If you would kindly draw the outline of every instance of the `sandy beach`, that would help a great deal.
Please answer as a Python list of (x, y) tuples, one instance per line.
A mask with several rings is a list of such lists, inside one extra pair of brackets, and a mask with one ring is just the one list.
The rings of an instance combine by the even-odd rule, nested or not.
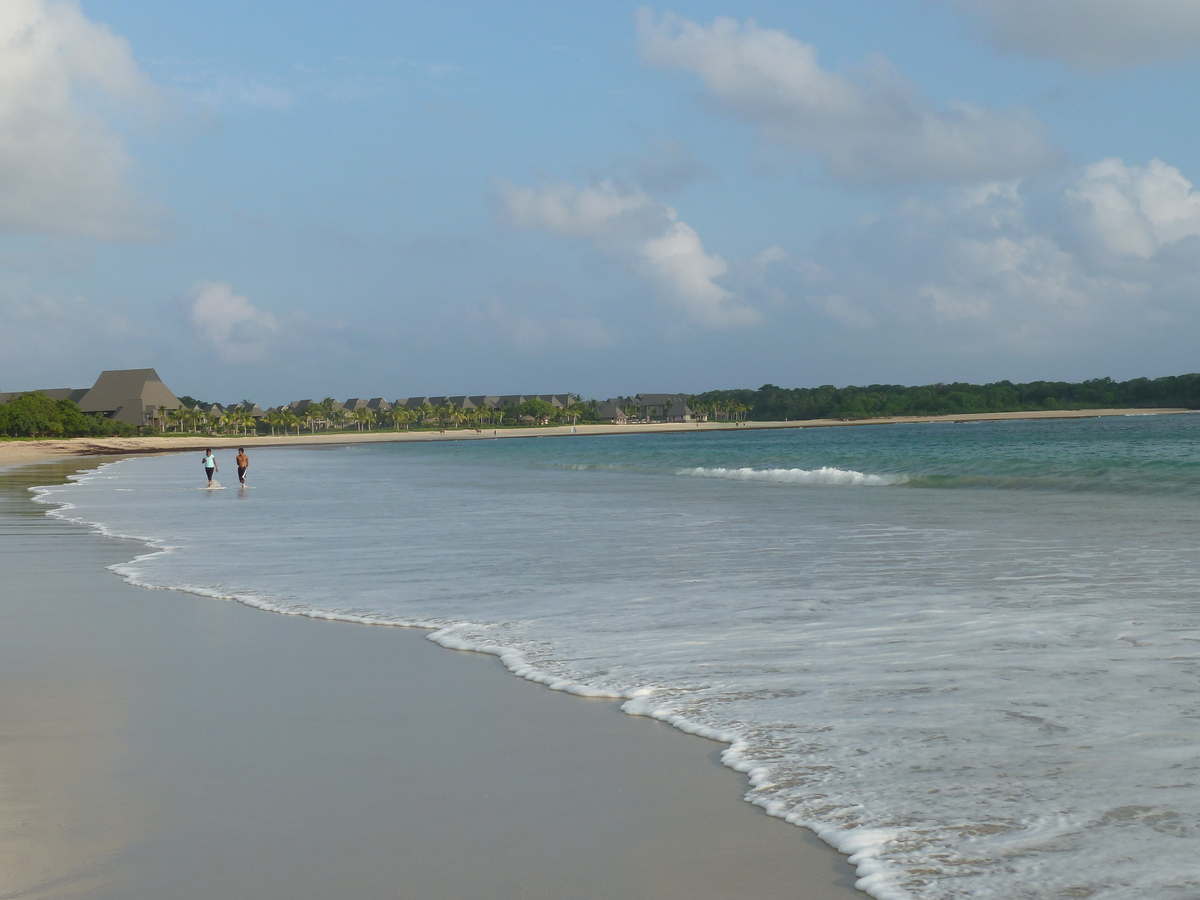
[[(616, 702), (563, 695), (511, 676), (494, 657), (439, 649), (419, 630), (351, 625), (275, 615), (226, 602), (130, 586), (104, 568), (137, 555), (141, 546), (48, 518), (26, 491), (102, 461), (98, 457), (217, 448), (480, 439), (473, 430), (439, 432), (206, 438), (174, 437), (0, 443), (0, 525), (4, 591), (0, 597), (0, 897), (57, 898), (222, 897), (495, 898), (806, 898), (810, 900), (863, 897), (848, 860), (805, 831), (769, 817), (743, 800), (746, 778), (719, 765), (721, 745), (619, 712)], [(533, 428), (498, 432), (505, 437), (883, 424), (872, 421)], [(886, 420), (924, 422), (1176, 413), (1184, 410), (1090, 410), (1077, 412)]]
[(349, 625), (268, 614), (231, 603), (130, 586), (103, 567), (128, 559), (141, 548), (48, 518), (26, 488), (59, 480), (82, 464), (62, 462), (15, 468), (0, 476), (3, 584), (0, 609), (0, 897), (49, 898), (412, 898), (579, 898), (806, 898), (812, 900), (861, 897), (848, 862), (807, 832), (772, 818), (742, 800), (746, 779), (719, 764), (721, 745), (619, 712), (615, 702), (566, 696), (513, 677), (492, 656), (444, 651), (417, 630)]
[(945, 416), (895, 417), (855, 420), (818, 419), (797, 421), (728, 423), (722, 422), (555, 426), (500, 429), (448, 429), (444, 431), (386, 432), (341, 431), (330, 433), (266, 436), (202, 436), (166, 434), (123, 438), (78, 438), (63, 440), (0, 440), (0, 468), (37, 462), (77, 457), (168, 452), (202, 451), (207, 448), (223, 448), (393, 442), (511, 439), (568, 436), (651, 433), (686, 433), (758, 429), (845, 427), (864, 427), (874, 425), (936, 423), (960, 423), (1028, 419), (1065, 419), (1135, 415), (1169, 415), (1195, 412), (1184, 408), (1156, 409), (1102, 409), (966, 414)]

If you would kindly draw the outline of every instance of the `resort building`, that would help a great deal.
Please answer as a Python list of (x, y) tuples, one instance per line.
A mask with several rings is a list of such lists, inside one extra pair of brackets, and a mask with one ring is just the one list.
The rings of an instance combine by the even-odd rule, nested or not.
[(692, 411), (687, 407), (685, 394), (638, 394), (634, 399), (636, 406), (640, 407), (643, 417), (647, 419), (659, 419), (663, 421), (671, 421), (684, 422), (691, 421)]
[(599, 403), (598, 408), (598, 418), (602, 421), (614, 424), (626, 424), (628, 421), (628, 416), (622, 407), (616, 399), (609, 399)]
[(687, 405), (687, 395), (683, 394), (644, 393), (629, 397), (611, 398), (600, 403), (600, 418), (605, 421), (623, 423), (629, 419), (645, 421), (659, 420), (666, 422), (690, 422), (696, 420), (695, 412)]
[(251, 401), (246, 401), (226, 405), (225, 412), (233, 412), (235, 411), (244, 413), (256, 420), (264, 418), (266, 414), (258, 404)]
[(479, 409), (502, 409), (519, 406), (528, 401), (535, 399), (546, 401), (557, 409), (565, 408), (571, 405), (572, 399), (569, 393), (560, 394), (528, 395), (492, 395), (422, 396), (395, 400), (395, 406), (410, 410), (417, 410), (426, 405), (436, 408), (447, 404), (456, 409), (469, 411)]
[[(182, 402), (162, 381), (154, 369), (104, 370), (90, 389), (50, 389), (41, 391), (54, 400), (66, 399), (75, 402), (86, 414), (101, 414), (110, 419), (132, 425), (161, 428), (165, 426), (166, 412), (182, 408)], [(5, 402), (25, 392), (0, 393), (0, 402)]]

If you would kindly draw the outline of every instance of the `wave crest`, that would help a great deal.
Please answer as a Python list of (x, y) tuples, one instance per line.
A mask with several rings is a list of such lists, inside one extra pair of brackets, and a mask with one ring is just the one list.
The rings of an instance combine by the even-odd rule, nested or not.
[(872, 474), (830, 467), (809, 470), (794, 468), (788, 469), (720, 468), (697, 467), (677, 470), (676, 474), (696, 477), (719, 478), (731, 480), (796, 484), (815, 484), (881, 486), (902, 484), (908, 481), (908, 476)]

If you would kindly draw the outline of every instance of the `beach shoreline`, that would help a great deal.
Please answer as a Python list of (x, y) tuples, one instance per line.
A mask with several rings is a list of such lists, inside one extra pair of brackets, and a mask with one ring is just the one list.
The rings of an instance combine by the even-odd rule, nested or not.
[(46, 899), (82, 896), (105, 900), (135, 896), (296, 898), (342, 896), (435, 900), (471, 896), (576, 900), (756, 897), (843, 900), (861, 897), (852, 865), (807, 830), (789, 826), (744, 801), (747, 778), (720, 765), (720, 745), (620, 711), (618, 703), (554, 692), (512, 676), (489, 654), (446, 654), (420, 629), (367, 627), (273, 614), (185, 593), (145, 590), (103, 570), (137, 555), (130, 543), (45, 515), (26, 490), (101, 463), (63, 461), (0, 473), (0, 560), (7, 577), (0, 603), (0, 709), (7, 727), (0, 741), (0, 894)]
[(170, 452), (186, 452), (243, 447), (312, 446), (469, 440), (482, 440), (627, 434), (677, 433), (842, 427), (905, 424), (953, 424), (1018, 420), (1045, 420), (1144, 415), (1173, 415), (1197, 412), (1181, 408), (1140, 409), (1133, 408), (957, 414), (959, 415), (890, 417), (852, 420), (821, 419), (774, 422), (708, 422), (526, 427), (502, 429), (449, 429), (445, 431), (381, 432), (362, 431), (290, 435), (199, 436), (162, 434), (150, 436), (99, 438), (86, 437), (54, 440), (0, 440), (0, 468), (73, 458), (100, 456), (122, 456)]

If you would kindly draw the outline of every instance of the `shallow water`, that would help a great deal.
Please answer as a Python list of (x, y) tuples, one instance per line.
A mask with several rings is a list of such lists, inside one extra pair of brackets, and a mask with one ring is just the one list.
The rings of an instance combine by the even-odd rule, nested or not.
[(864, 889), (878, 897), (1196, 897), (1200, 867), (1191, 852), (1200, 822), (1200, 628), (1196, 512), (1200, 498), (1200, 416), (594, 437), (258, 450), (253, 456), (249, 490), (204, 491), (198, 454), (121, 461), (41, 495), (70, 517), (155, 544), (119, 572), (137, 583), (233, 598), (265, 609), (370, 622), (432, 625), (443, 645), (496, 651), (514, 671), (563, 689), (628, 697), (626, 709), (733, 742), (725, 761), (752, 774), (751, 800), (855, 854)]

